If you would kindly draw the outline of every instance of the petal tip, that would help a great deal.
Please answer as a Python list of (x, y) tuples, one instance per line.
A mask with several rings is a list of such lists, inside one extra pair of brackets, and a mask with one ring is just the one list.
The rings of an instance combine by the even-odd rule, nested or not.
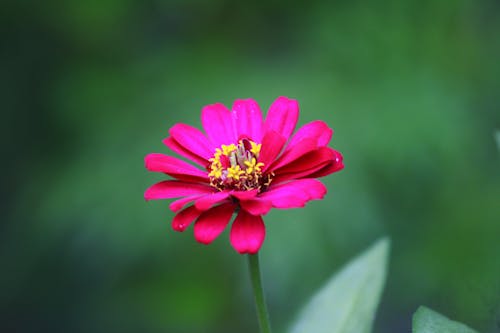
[(176, 225), (172, 224), (172, 229), (177, 232), (184, 232), (186, 230), (187, 226), (188, 225), (180, 224)]
[(233, 223), (230, 233), (230, 242), (233, 247), (238, 253), (243, 254), (247, 253), (252, 254), (257, 253), (260, 249), (265, 239), (266, 229), (261, 216), (253, 216), (241, 210)]

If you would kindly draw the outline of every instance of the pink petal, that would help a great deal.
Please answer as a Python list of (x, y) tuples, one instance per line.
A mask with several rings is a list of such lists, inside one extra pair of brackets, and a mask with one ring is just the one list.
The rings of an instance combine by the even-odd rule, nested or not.
[(341, 170), (344, 168), (343, 159), (342, 155), (339, 152), (335, 151), (335, 156), (334, 161), (317, 171), (313, 173), (308, 176), (310, 178), (317, 178), (322, 177)]
[(201, 120), (205, 131), (213, 144), (217, 148), (224, 144), (228, 145), (237, 141), (237, 139), (230, 110), (220, 103), (205, 106), (202, 110)]
[(209, 163), (208, 159), (201, 157), (200, 156), (193, 153), (189, 150), (184, 147), (171, 137), (167, 137), (167, 138), (163, 140), (163, 143), (173, 151), (180, 155), (189, 159), (197, 163), (202, 166), (202, 167), (207, 168), (210, 163)]
[(261, 198), (255, 198), (257, 199), (253, 199), (241, 201), (240, 200), (239, 204), (241, 208), (242, 209), (253, 215), (263, 215), (267, 214), (272, 207), (272, 202), (267, 200), (259, 199)]
[(303, 170), (296, 172), (288, 173), (284, 174), (280, 174), (274, 177), (273, 182), (275, 184), (279, 184), (292, 180), (294, 180), (306, 178), (317, 178), (319, 177), (314, 177), (312, 176), (316, 174), (322, 170), (324, 170), (329, 164), (327, 163), (325, 164), (319, 164), (309, 169)]
[(304, 207), (308, 201), (316, 199), (322, 199), (327, 191), (326, 187), (319, 181), (315, 179), (301, 179), (288, 182), (288, 183), (271, 186), (270, 190), (261, 194), (260, 198), (271, 201), (274, 208), (293, 208)]
[(198, 181), (201, 182), (209, 182), (208, 176), (206, 171), (202, 171), (196, 168), (190, 164), (183, 161), (174, 157), (169, 156), (162, 154), (157, 153), (153, 153), (149, 154), (145, 157), (145, 166), (149, 171), (156, 172), (162, 172), (167, 174), (175, 178), (182, 180), (194, 182)]
[(205, 194), (199, 195), (201, 194), (195, 194), (197, 195), (193, 195), (182, 198), (177, 200), (170, 203), (169, 207), (173, 212), (177, 212), (183, 208), (189, 203), (207, 194)]
[(315, 140), (318, 147), (327, 145), (332, 137), (333, 131), (334, 130), (330, 129), (326, 123), (322, 121), (317, 120), (307, 124), (303, 126), (294, 134), (289, 143), (287, 148), (290, 148), (302, 140), (306, 138), (310, 138)]
[(266, 231), (263, 221), (261, 216), (254, 216), (242, 210), (239, 213), (232, 226), (230, 233), (230, 241), (233, 247), (241, 254), (249, 253), (250, 254), (254, 254), (258, 252), (264, 240)]
[(279, 183), (289, 179), (308, 178), (313, 178), (310, 175), (324, 168), (334, 160), (336, 156), (333, 149), (326, 147), (321, 147), (306, 154), (286, 165), (278, 169), (273, 170), (276, 175), (273, 180), (274, 183)]
[(147, 189), (144, 194), (144, 198), (147, 200), (160, 199), (167, 199), (191, 195), (196, 194), (206, 194), (214, 192), (214, 188), (207, 185), (173, 180), (167, 180), (155, 184)]
[(233, 105), (232, 109), (233, 123), (236, 130), (238, 139), (246, 137), (255, 142), (261, 142), (262, 136), (262, 124), (263, 126), (262, 114), (259, 105), (252, 99), (247, 99), (243, 100), (236, 100)]
[(204, 244), (208, 244), (212, 242), (216, 238), (220, 235), (229, 222), (234, 211), (235, 207), (232, 203), (226, 203), (213, 208), (209, 210), (204, 212), (196, 221), (194, 227), (194, 233), (195, 239), (199, 242)]
[(283, 136), (278, 133), (274, 131), (269, 131), (263, 136), (261, 151), (259, 157), (259, 162), (262, 162), (264, 165), (262, 169), (264, 172), (268, 169), (273, 161), (274, 161), (281, 151), (286, 140)]
[(298, 102), (295, 100), (287, 98), (282, 96), (275, 100), (269, 109), (265, 123), (265, 132), (272, 130), (276, 131), (280, 134), (287, 140), (291, 134), (294, 130), (298, 119), (299, 113), (299, 109)]
[(226, 199), (230, 196), (230, 192), (218, 192), (207, 195), (206, 195), (200, 198), (195, 201), (195, 205), (198, 210), (204, 211), (210, 208), (216, 204)]
[(283, 154), (270, 166), (270, 170), (274, 171), (285, 165), (290, 163), (297, 159), (314, 150), (317, 148), (317, 141), (312, 138), (305, 138), (290, 148), (287, 148)]
[(182, 232), (183, 231), (197, 218), (199, 217), (202, 212), (197, 210), (194, 206), (190, 206), (182, 211), (175, 215), (172, 221), (172, 228), (176, 231)]
[(235, 191), (231, 192), (231, 195), (236, 198), (240, 200), (247, 200), (253, 198), (258, 195), (258, 190), (256, 189), (252, 190), (246, 191)]
[(215, 148), (208, 140), (202, 132), (196, 128), (185, 124), (180, 123), (175, 125), (171, 128), (169, 132), (173, 139), (183, 147), (194, 154), (207, 160), (213, 156)]

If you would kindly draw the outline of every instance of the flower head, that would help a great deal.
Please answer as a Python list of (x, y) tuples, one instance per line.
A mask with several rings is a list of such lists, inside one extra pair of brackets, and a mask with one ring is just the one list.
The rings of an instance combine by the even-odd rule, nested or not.
[(179, 198), (170, 204), (170, 209), (176, 213), (172, 223), (173, 230), (183, 231), (194, 222), (194, 236), (199, 243), (208, 244), (221, 234), (232, 218), (233, 213), (238, 213), (230, 229), (230, 243), (240, 253), (258, 253), (265, 237), (265, 227), (262, 217), (272, 208), (292, 208), (303, 207), (308, 201), (323, 198), (327, 191), (325, 186), (316, 179), (343, 169), (342, 154), (328, 147), (333, 131), (323, 121), (314, 121), (305, 125), (292, 135), (298, 119), (299, 109), (297, 101), (280, 96), (271, 106), (264, 121), (258, 103), (251, 99), (235, 100), (231, 111), (220, 103), (205, 106), (202, 111), (201, 120), (206, 134), (195, 128), (185, 124), (177, 124), (171, 128), (163, 143), (173, 151), (198, 165), (196, 166), (174, 157), (156, 153), (147, 155), (145, 159), (146, 168), (151, 171), (164, 173), (175, 179), (158, 182), (147, 189), (144, 195), (146, 200)]

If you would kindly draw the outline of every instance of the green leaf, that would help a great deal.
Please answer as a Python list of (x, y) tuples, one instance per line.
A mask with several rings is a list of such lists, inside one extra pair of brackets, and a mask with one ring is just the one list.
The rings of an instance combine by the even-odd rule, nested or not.
[(375, 313), (386, 278), (387, 260), (389, 249), (389, 240), (385, 238), (378, 242), (369, 249), (346, 265), (340, 272), (333, 276), (302, 311), (298, 320), (289, 332), (293, 333), (369, 333), (371, 329)]
[(438, 313), (428, 308), (421, 306), (417, 310), (413, 316), (413, 333), (476, 333), (478, 332), (461, 323), (453, 321)]

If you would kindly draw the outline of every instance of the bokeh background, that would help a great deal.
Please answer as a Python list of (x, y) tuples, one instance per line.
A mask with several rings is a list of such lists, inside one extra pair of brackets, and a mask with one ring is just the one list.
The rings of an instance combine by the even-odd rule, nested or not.
[(500, 154), (493, 135), (500, 126), (499, 102), (500, 72), (500, 5), (495, 0), (353, 1), (162, 1), (158, 0), (22, 1), (9, 0), (1, 2), (1, 131), (2, 163), (0, 247), (0, 332), (257, 332), (257, 326), (244, 258), (230, 248), (227, 231), (209, 247), (194, 242), (191, 229), (181, 235), (170, 230), (172, 215), (166, 202), (144, 202), (143, 190), (163, 177), (145, 171), (142, 158), (149, 152), (167, 152), (161, 141), (177, 121), (198, 125), (201, 106), (219, 101), (231, 106), (233, 99), (253, 97), (265, 111), (279, 94), (298, 99), (301, 107), (300, 125), (316, 119), (326, 120), (335, 131), (332, 146), (344, 153), (346, 169), (323, 180), (330, 190), (324, 201), (311, 202), (306, 209), (272, 212), (265, 217), (269, 233), (260, 255), (272, 320), (277, 332), (285, 332), (302, 305), (336, 270), (384, 234), (392, 238), (389, 276), (375, 323), (375, 332), (410, 332), (411, 314), (423, 304), (484, 332), (500, 332)]

